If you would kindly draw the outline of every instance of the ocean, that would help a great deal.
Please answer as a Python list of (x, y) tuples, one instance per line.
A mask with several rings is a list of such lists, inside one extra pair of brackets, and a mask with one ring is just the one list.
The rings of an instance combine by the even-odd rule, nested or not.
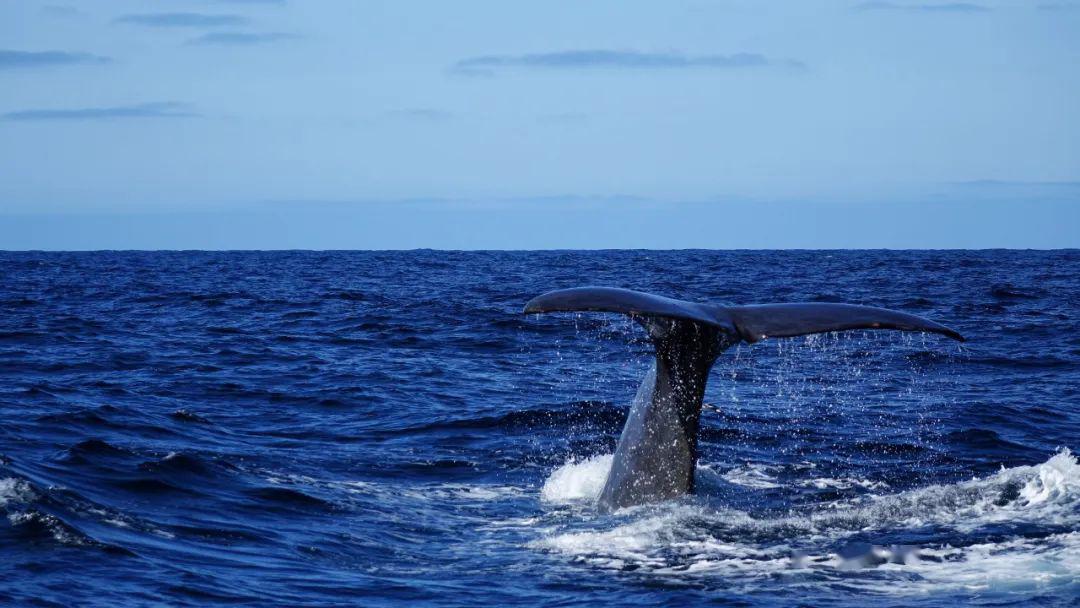
[[(0, 603), (6, 606), (532, 606), (692, 606), (1076, 606), (1080, 589), (1080, 368), (1080, 251), (628, 251), (422, 252), (0, 252)], [(594, 505), (631, 399), (650, 367), (651, 347), (632, 320), (609, 314), (521, 315), (523, 303), (540, 292), (581, 285), (618, 285), (688, 300), (736, 304), (791, 301), (852, 302), (898, 309), (938, 321), (965, 334), (966, 344), (923, 334), (863, 331), (774, 340), (732, 348), (720, 357), (710, 377), (702, 423), (697, 494), (686, 499), (603, 514)]]

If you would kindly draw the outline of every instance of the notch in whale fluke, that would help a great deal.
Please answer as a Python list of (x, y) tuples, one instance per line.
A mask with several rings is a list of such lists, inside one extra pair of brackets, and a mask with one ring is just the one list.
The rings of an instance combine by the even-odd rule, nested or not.
[(715, 327), (735, 339), (753, 343), (769, 337), (788, 337), (825, 332), (860, 329), (887, 329), (934, 333), (960, 341), (966, 340), (961, 334), (943, 325), (915, 315), (882, 308), (850, 304), (826, 303), (789, 303), (731, 306), (689, 302), (632, 290), (608, 287), (579, 287), (548, 292), (529, 301), (522, 312), (529, 313), (576, 311), (616, 312), (644, 320), (657, 317), (684, 320)]

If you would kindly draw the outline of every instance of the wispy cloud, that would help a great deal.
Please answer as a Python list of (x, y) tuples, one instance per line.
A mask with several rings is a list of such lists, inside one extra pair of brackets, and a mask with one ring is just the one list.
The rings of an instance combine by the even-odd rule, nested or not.
[(13, 121), (47, 121), (58, 120), (62, 121), (79, 120), (105, 120), (139, 118), (183, 118), (198, 117), (189, 104), (174, 102), (156, 102), (133, 105), (109, 107), (69, 109), (35, 109), (12, 112), (0, 115), (4, 120)]
[(150, 13), (148, 14), (134, 14), (124, 15), (114, 19), (114, 23), (122, 23), (153, 27), (191, 27), (195, 28), (208, 27), (236, 26), (245, 24), (249, 21), (244, 17), (238, 15), (218, 14), (186, 13)]
[(866, 2), (856, 5), (855, 9), (861, 11), (895, 11), (953, 13), (978, 13), (991, 11), (988, 7), (982, 5), (964, 2), (921, 4), (901, 4), (884, 1), (875, 1), (873, 2)]
[(589, 69), (645, 70), (697, 69), (722, 69), (776, 66), (803, 68), (802, 62), (787, 60), (777, 61), (755, 53), (739, 53), (728, 55), (687, 55), (675, 52), (649, 52), (602, 50), (570, 50), (557, 52), (515, 55), (488, 55), (463, 59), (454, 64), (453, 70), (459, 73), (489, 75), (499, 70), (512, 69), (539, 69), (562, 70)]
[(300, 37), (294, 34), (277, 32), (265, 33), (219, 32), (215, 32), (202, 35), (188, 40), (186, 44), (193, 45), (245, 46), (271, 43), (279, 41), (295, 39)]
[(42, 51), (34, 52), (30, 51), (0, 50), (0, 69), (11, 68), (27, 68), (82, 64), (102, 64), (111, 62), (111, 58), (85, 53), (77, 53), (58, 51)]
[(75, 7), (64, 5), (46, 5), (41, 9), (44, 14), (54, 17), (69, 18), (85, 16), (83, 15), (85, 14)]

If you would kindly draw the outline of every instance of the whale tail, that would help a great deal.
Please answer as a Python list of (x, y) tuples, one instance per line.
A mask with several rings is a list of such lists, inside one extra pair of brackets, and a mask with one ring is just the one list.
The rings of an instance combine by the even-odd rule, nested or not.
[(965, 341), (959, 333), (933, 321), (898, 311), (868, 306), (833, 303), (792, 303), (728, 306), (688, 302), (626, 289), (605, 287), (580, 287), (549, 292), (532, 299), (524, 308), (525, 313), (568, 311), (589, 311), (622, 313), (645, 322), (661, 318), (688, 321), (717, 328), (735, 340), (753, 343), (769, 337), (789, 337), (816, 333), (860, 329), (889, 329), (942, 334), (956, 340)]
[(599, 500), (602, 508), (619, 508), (676, 497), (693, 491), (699, 421), (708, 373), (720, 352), (741, 340), (751, 344), (769, 337), (787, 337), (826, 332), (860, 329), (887, 329), (936, 333), (961, 341), (965, 340), (959, 333), (933, 321), (898, 311), (859, 305), (828, 303), (803, 303), (726, 306), (688, 302), (626, 289), (603, 287), (582, 287), (548, 292), (529, 301), (523, 311), (527, 313), (570, 311), (613, 312), (627, 314), (646, 328), (654, 345), (656, 358), (654, 383), (650, 399), (637, 401), (631, 409), (618, 443), (611, 470)]

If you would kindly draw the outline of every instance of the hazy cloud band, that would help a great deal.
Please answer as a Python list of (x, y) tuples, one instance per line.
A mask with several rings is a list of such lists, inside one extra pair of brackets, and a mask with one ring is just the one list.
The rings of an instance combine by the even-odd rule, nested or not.
[(234, 46), (247, 46), (271, 43), (298, 38), (295, 34), (284, 33), (280, 32), (262, 33), (220, 32), (213, 32), (190, 39), (186, 44), (193, 45)]
[(32, 109), (7, 113), (2, 115), (3, 120), (14, 121), (88, 120), (104, 120), (138, 118), (175, 118), (194, 117), (198, 116), (188, 104), (176, 102), (156, 102), (135, 105), (93, 108), (63, 109)]
[(873, 11), (877, 10), (886, 11), (936, 12), (949, 13), (972, 13), (987, 12), (991, 9), (977, 4), (960, 2), (933, 4), (900, 4), (884, 1), (874, 1), (859, 4), (855, 8), (861, 11)]
[(149, 14), (136, 14), (124, 15), (115, 19), (113, 23), (122, 23), (153, 27), (214, 27), (244, 25), (249, 20), (237, 15), (189, 13), (151, 13)]
[(728, 55), (689, 55), (673, 52), (652, 52), (597, 50), (570, 50), (557, 52), (515, 55), (490, 55), (473, 57), (460, 60), (453, 67), (455, 71), (466, 73), (489, 73), (503, 69), (540, 69), (563, 70), (588, 69), (655, 70), (687, 69), (721, 69), (777, 66), (794, 67), (805, 67), (800, 62), (788, 60), (777, 61), (755, 53), (739, 53)]
[(111, 62), (111, 58), (84, 53), (75, 53), (59, 51), (43, 51), (37, 52), (6, 50), (0, 50), (0, 69), (9, 68), (26, 68), (81, 64), (102, 64)]

